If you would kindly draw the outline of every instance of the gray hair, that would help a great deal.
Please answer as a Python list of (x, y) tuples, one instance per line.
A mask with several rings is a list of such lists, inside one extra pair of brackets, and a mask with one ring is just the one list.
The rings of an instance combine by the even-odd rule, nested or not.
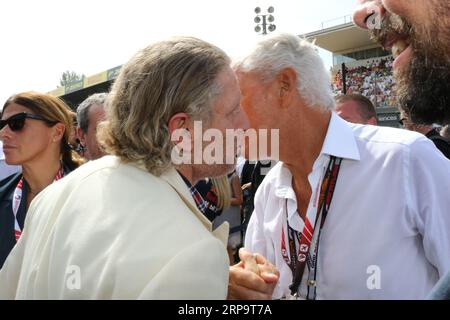
[(142, 162), (150, 173), (159, 175), (172, 165), (171, 156), (173, 145), (169, 131), (168, 124), (171, 117), (178, 113), (186, 113), (194, 120), (209, 120), (213, 103), (216, 98), (222, 91), (217, 81), (218, 74), (226, 67), (230, 65), (230, 59), (222, 50), (213, 45), (201, 40), (191, 37), (180, 37), (156, 43), (141, 50), (123, 67), (111, 90), (108, 102), (107, 116), (108, 120), (99, 131), (98, 137), (108, 153), (116, 155), (124, 162)]
[(327, 110), (333, 110), (335, 105), (331, 87), (331, 78), (330, 73), (326, 70), (324, 65), (313, 44), (294, 35), (288, 34), (277, 34), (268, 36), (258, 43), (253, 51), (246, 58), (236, 61), (233, 66), (235, 70), (243, 72), (257, 71), (267, 80), (272, 80), (281, 71), (286, 68), (290, 68), (294, 69), (297, 75), (298, 84), (297, 88), (299, 93), (308, 105), (321, 107)]
[(81, 130), (85, 133), (87, 133), (89, 126), (89, 120), (88, 113), (91, 106), (96, 104), (105, 106), (104, 105), (106, 100), (109, 94), (105, 93), (97, 93), (92, 95), (91, 95), (82, 102), (77, 108), (76, 113), (77, 123)]

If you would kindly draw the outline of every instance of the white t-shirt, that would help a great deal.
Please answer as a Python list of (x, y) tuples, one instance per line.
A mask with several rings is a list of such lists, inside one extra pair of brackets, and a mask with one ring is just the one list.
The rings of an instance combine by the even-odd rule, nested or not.
[[(321, 153), (313, 165), (313, 170), (308, 176), (314, 199), (315, 189), (321, 179), (323, 169), (328, 163), (330, 154), (343, 159), (331, 205), (320, 239), (317, 270), (317, 299), (424, 299), (435, 284), (450, 268), (450, 163), (425, 136), (404, 130), (349, 124), (333, 113)], [(278, 299), (289, 293), (288, 288), (292, 281), (292, 273), (281, 253), (281, 231), (285, 227), (285, 241), (287, 241), (285, 204), (287, 198), (288, 223), (296, 230), (302, 232), (304, 223), (297, 213), (296, 197), (291, 185), (292, 175), (281, 161), (268, 174), (256, 193), (255, 208), (249, 223), (244, 246), (249, 250), (266, 256), (280, 270), (280, 279), (272, 298)], [(306, 267), (300, 291), (301, 296), (305, 297), (308, 272)], [(312, 199), (307, 210), (312, 210)]]

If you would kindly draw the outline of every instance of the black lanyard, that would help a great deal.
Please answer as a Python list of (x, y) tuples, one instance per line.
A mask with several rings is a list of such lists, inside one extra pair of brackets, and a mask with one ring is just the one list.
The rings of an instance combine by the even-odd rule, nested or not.
[[(342, 158), (331, 156), (323, 179), (320, 191), (320, 198), (318, 204), (318, 208), (314, 225), (310, 226), (307, 216), (305, 218), (305, 226), (302, 233), (297, 232), (289, 225), (287, 207), (287, 198), (285, 204), (285, 208), (289, 241), (290, 260), (288, 264), (293, 273), (293, 282), (289, 287), (292, 296), (297, 296), (299, 287), (301, 283), (304, 272), (305, 266), (308, 265), (308, 269), (314, 269), (314, 279), (307, 282), (308, 288), (308, 299), (310, 295), (310, 287), (313, 287), (313, 299), (315, 299), (316, 293), (316, 287), (315, 285), (318, 256), (318, 251), (320, 235), (330, 207), (336, 184), (342, 160)], [(313, 243), (316, 230), (318, 231), (317, 242)], [(310, 249), (313, 244), (315, 247), (312, 253)], [(297, 253), (296, 240), (298, 244), (299, 255)], [(320, 217), (320, 224), (317, 228), (318, 222)]]

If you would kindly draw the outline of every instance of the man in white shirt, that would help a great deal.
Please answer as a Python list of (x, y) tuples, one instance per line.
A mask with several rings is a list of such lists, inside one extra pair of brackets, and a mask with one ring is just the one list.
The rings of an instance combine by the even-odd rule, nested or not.
[(280, 279), (272, 298), (295, 297), (313, 299), (424, 299), (435, 284), (450, 268), (450, 162), (422, 135), (396, 129), (350, 124), (333, 113), (334, 103), (329, 83), (329, 76), (313, 46), (293, 35), (285, 34), (266, 38), (257, 45), (253, 52), (235, 65), (242, 94), (242, 106), (248, 115), (251, 128), (279, 129), (280, 140), (279, 153), (280, 162), (266, 177), (256, 194), (255, 209), (249, 224), (245, 241), (246, 249), (263, 255), (280, 270)]

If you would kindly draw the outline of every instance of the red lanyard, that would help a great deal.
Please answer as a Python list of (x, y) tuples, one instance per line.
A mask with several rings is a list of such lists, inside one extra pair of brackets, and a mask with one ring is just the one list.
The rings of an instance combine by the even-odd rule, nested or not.
[[(283, 258), (290, 268), (293, 274), (293, 281), (289, 288), (293, 296), (297, 296), (299, 287), (301, 283), (304, 271), (306, 265), (308, 265), (308, 269), (314, 273), (312, 281), (308, 281), (308, 298), (310, 298), (310, 287), (314, 287), (312, 299), (315, 299), (315, 286), (317, 259), (320, 235), (322, 229), (329, 209), (334, 192), (342, 160), (342, 158), (331, 156), (321, 184), (320, 195), (317, 212), (315, 219), (314, 228), (307, 215), (305, 219), (304, 227), (302, 233), (300, 233), (292, 228), (289, 224), (287, 206), (287, 198), (285, 202), (285, 210), (286, 214), (289, 245), (290, 258), (288, 257), (286, 248), (284, 227), (282, 227), (282, 231), (281, 250)], [(320, 217), (320, 224), (317, 228), (317, 223)]]
[[(22, 192), (24, 181), (23, 177), (22, 177), (19, 182), (15, 189), (12, 202), (12, 208), (15, 220), (15, 226), (14, 224), (16, 242), (18, 241), (21, 235), (22, 231), (20, 227), (18, 222), (17, 217), (18, 212), (22, 198)], [(60, 180), (64, 175), (64, 172), (62, 166), (54, 178), (54, 181)]]

